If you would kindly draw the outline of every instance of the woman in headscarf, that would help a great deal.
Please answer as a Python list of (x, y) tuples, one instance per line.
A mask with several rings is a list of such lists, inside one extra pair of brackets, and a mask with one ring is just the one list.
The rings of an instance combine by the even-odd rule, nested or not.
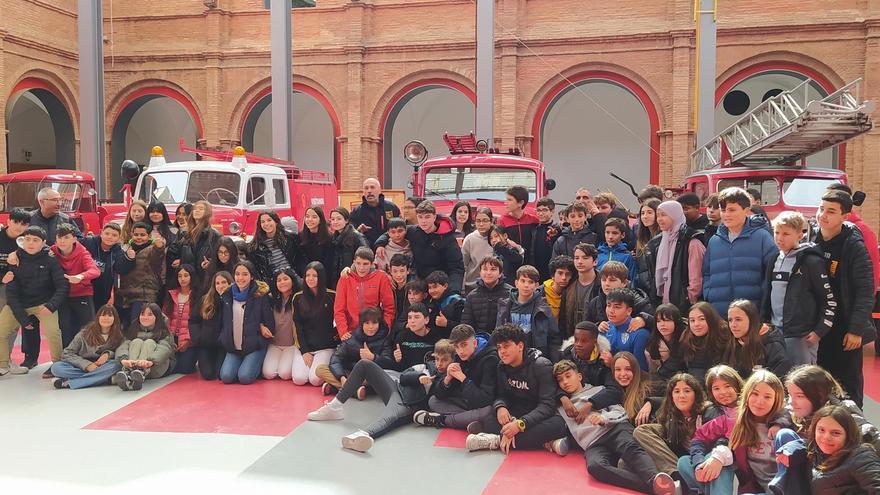
[(703, 231), (693, 229), (687, 226), (681, 204), (676, 201), (666, 201), (657, 206), (657, 223), (662, 234), (651, 240), (648, 246), (654, 265), (656, 297), (655, 302), (675, 304), (683, 314), (687, 314), (690, 306), (698, 300), (702, 290), (702, 263), (705, 252), (703, 241)]

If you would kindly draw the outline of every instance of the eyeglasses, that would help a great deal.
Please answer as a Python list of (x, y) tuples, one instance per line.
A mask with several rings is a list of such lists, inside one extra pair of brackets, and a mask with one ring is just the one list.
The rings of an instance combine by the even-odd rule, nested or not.
[(474, 223), (478, 224), (487, 223), (491, 223), (491, 220), (489, 219), (476, 219), (475, 218)]

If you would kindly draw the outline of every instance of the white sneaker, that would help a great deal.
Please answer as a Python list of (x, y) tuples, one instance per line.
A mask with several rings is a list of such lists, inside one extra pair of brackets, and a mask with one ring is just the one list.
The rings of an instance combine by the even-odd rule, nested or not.
[(28, 373), (29, 369), (10, 361), (9, 366), (9, 373), (16, 375), (23, 375)]
[(355, 432), (346, 436), (342, 437), (342, 447), (346, 449), (353, 450), (359, 452), (365, 452), (373, 446), (374, 441), (372, 437), (361, 429)]
[(569, 447), (567, 438), (561, 438), (556, 440), (544, 443), (544, 447), (545, 449), (562, 457), (566, 456), (570, 450)]
[(500, 446), (500, 436), (498, 435), (486, 433), (479, 433), (477, 434), (469, 434), (466, 439), (466, 447), (469, 451), (488, 450), (498, 450)]
[(312, 421), (340, 420), (344, 419), (344, 405), (334, 400), (330, 401), (325, 401), (325, 404), (320, 408), (312, 412), (308, 413), (308, 419)]

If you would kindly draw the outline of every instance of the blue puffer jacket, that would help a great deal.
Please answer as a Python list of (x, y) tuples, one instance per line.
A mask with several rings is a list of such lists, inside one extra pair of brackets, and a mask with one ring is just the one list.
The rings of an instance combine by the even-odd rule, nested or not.
[(721, 225), (715, 235), (710, 238), (703, 262), (703, 298), (712, 304), (719, 313), (724, 317), (731, 302), (737, 299), (748, 299), (760, 307), (765, 289), (764, 279), (768, 265), (772, 264), (778, 253), (773, 237), (765, 228), (766, 220), (749, 217), (740, 235), (731, 242), (728, 236), (727, 226)]

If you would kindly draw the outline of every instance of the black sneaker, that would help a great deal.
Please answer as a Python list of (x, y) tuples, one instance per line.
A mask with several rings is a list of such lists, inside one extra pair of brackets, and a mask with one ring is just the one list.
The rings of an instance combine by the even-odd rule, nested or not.
[(36, 360), (31, 360), (27, 359), (21, 363), (21, 366), (28, 369), (32, 369), (37, 366), (37, 364)]
[(443, 428), (443, 417), (441, 414), (434, 412), (430, 412), (426, 410), (419, 410), (414, 413), (413, 418), (413, 422), (422, 426), (428, 426), (438, 428)]
[(115, 383), (120, 389), (124, 391), (128, 391), (132, 390), (131, 385), (132, 385), (130, 375), (125, 371), (120, 371), (115, 374)]
[(69, 384), (67, 379), (60, 378), (56, 378), (53, 380), (53, 384), (54, 388), (59, 389), (66, 389), (70, 388)]
[(132, 390), (141, 390), (146, 377), (144, 370), (136, 369), (130, 372), (131, 380), (131, 386)]

